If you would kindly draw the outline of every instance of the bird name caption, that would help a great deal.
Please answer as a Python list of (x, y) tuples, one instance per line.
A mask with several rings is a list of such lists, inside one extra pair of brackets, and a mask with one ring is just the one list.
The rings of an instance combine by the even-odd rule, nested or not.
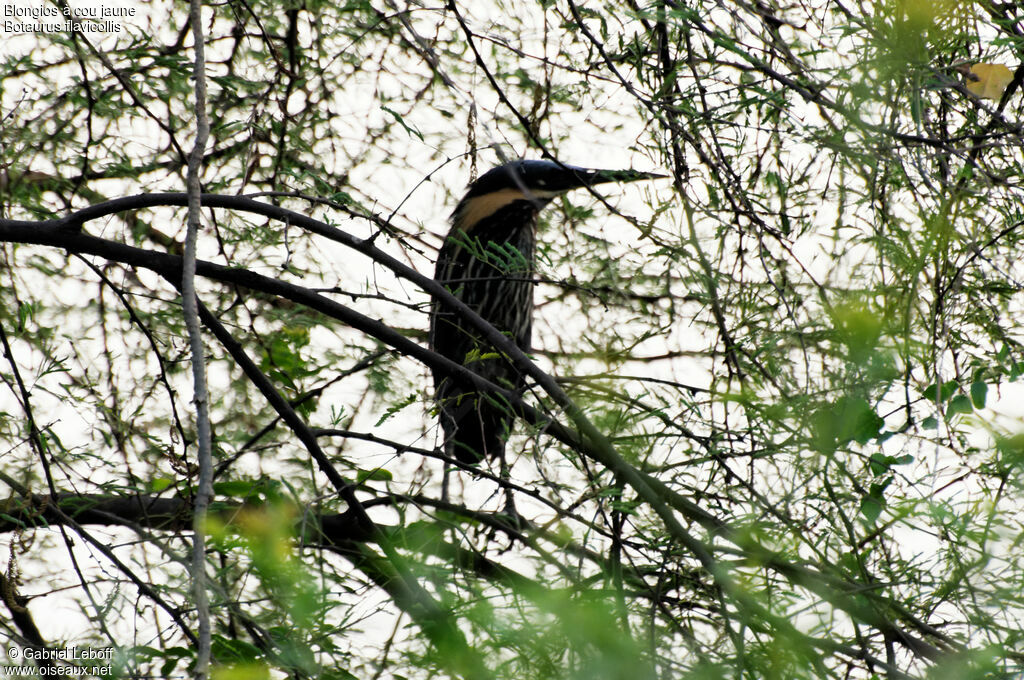
[(38, 649), (29, 647), (21, 648), (13, 645), (7, 649), (7, 655), (10, 660), (35, 662), (46, 661), (62, 661), (69, 665), (58, 665), (38, 664), (34, 667), (30, 666), (0, 666), (0, 677), (13, 677), (19, 675), (18, 671), (24, 669), (32, 670), (32, 677), (57, 676), (82, 676), (101, 677), (114, 675), (112, 663), (115, 647), (82, 647), (74, 646)]
[(124, 30), (124, 23), (136, 17), (139, 13), (135, 7), (101, 3), (75, 6), (66, 5), (58, 6), (25, 2), (5, 2), (0, 13), (0, 28), (5, 33), (52, 33), (76, 31), (86, 33), (119, 33)]

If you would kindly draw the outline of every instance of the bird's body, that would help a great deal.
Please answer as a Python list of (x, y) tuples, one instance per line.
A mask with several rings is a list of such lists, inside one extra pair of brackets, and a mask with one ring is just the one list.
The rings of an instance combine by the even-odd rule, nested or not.
[[(511, 338), (524, 353), (530, 351), (532, 327), (534, 258), (537, 218), (541, 209), (555, 197), (571, 189), (607, 181), (629, 181), (653, 176), (631, 171), (588, 170), (546, 161), (517, 161), (490, 170), (473, 183), (452, 214), (452, 226), (438, 255), (434, 278), (491, 325)], [(512, 409), (497, 395), (480, 393), (442, 372), (434, 371), (435, 395), (445, 436), (445, 452), (465, 463), (475, 464), (485, 457), (501, 457), (512, 422)], [(435, 299), (432, 307), (429, 340), (430, 348), (498, 385), (514, 391), (523, 390), (525, 377), (455, 310)]]
[[(438, 255), (434, 278), (499, 331), (508, 335), (521, 350), (529, 351), (532, 331), (533, 291), (532, 283), (536, 222), (540, 206), (529, 200), (510, 200), (482, 217), (477, 214), (491, 209), (473, 202), (478, 197), (467, 197), (453, 215), (453, 226)], [(465, 462), (474, 463), (487, 456), (500, 456), (512, 421), (512, 413), (493, 397), (489, 399), (439, 373), (435, 373), (435, 388), (448, 453)], [(435, 304), (431, 319), (430, 345), (437, 351), (499, 385), (512, 389), (522, 389), (524, 377), (453, 310)]]

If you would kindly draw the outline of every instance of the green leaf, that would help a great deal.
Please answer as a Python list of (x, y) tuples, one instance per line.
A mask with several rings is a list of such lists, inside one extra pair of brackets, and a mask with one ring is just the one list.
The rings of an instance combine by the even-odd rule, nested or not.
[(412, 404), (416, 402), (419, 398), (416, 393), (412, 393), (405, 398), (394, 404), (390, 407), (387, 410), (375, 424), (375, 427), (378, 427), (388, 420), (395, 414)]
[(825, 405), (817, 410), (812, 420), (817, 448), (823, 451), (832, 450), (852, 440), (862, 444), (878, 437), (884, 422), (867, 401), (860, 397), (847, 397), (839, 398), (834, 404)]
[(320, 673), (319, 680), (359, 680), (359, 678), (343, 668), (335, 668), (333, 669), (323, 669)]
[(832, 311), (832, 319), (837, 337), (848, 349), (850, 360), (857, 362), (864, 362), (870, 357), (879, 340), (882, 329), (882, 319), (867, 306), (850, 303), (836, 306)]
[(369, 470), (359, 470), (357, 477), (357, 483), (362, 483), (366, 481), (386, 481), (388, 482), (393, 480), (393, 476), (391, 472), (385, 469), (379, 468)]
[(971, 384), (970, 391), (971, 400), (975, 408), (981, 409), (985, 407), (988, 388), (986, 383), (981, 380), (976, 380)]
[(400, 114), (393, 110), (387, 107), (382, 105), (380, 109), (391, 115), (410, 135), (414, 135), (422, 141), (424, 140), (423, 135), (418, 131), (408, 125)]
[(951, 380), (942, 384), (941, 386), (936, 383), (931, 384), (925, 388), (922, 393), (925, 399), (942, 403), (946, 402), (959, 388), (959, 383), (955, 380)]
[(149, 485), (152, 492), (159, 493), (163, 491), (174, 484), (174, 480), (167, 477), (159, 477), (151, 480)]
[(249, 481), (227, 481), (214, 483), (213, 488), (217, 494), (233, 497), (244, 498), (255, 495), (258, 491), (259, 485)]
[(872, 524), (877, 520), (885, 506), (884, 491), (892, 480), (891, 477), (884, 481), (872, 484), (869, 489), (869, 493), (861, 498), (860, 511), (867, 524)]
[(996, 438), (996, 445), (999, 455), (997, 459), (995, 468), (998, 475), (1005, 475), (1021, 467), (1024, 463), (1024, 433), (1019, 433), (1008, 437), (1002, 436)]
[(213, 635), (211, 641), (211, 652), (214, 658), (220, 663), (239, 662), (250, 662), (259, 659), (262, 655), (259, 649), (250, 643), (243, 640), (228, 638), (218, 635)]
[(0, 512), (0, 520), (2, 520), (12, 524), (12, 525), (20, 527), (27, 527), (27, 525), (20, 519), (14, 517), (8, 514)]
[(951, 417), (957, 414), (968, 414), (973, 412), (973, 407), (970, 399), (965, 395), (958, 393), (950, 402), (946, 412), (946, 417)]
[(874, 453), (869, 458), (869, 468), (874, 476), (881, 476), (889, 472), (892, 467), (896, 465), (904, 465), (913, 462), (913, 456), (907, 455), (896, 457), (879, 453)]
[(246, 663), (219, 667), (215, 668), (211, 674), (211, 680), (269, 680), (271, 676), (269, 667), (262, 663), (256, 662)]

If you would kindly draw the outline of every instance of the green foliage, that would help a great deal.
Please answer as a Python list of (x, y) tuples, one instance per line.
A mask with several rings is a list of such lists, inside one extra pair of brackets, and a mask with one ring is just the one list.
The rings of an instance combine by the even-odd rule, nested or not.
[[(226, 282), (201, 266), (199, 296), (238, 347), (206, 333), (216, 473), (208, 546), (214, 678), (766, 678), (1017, 677), (1022, 671), (1024, 447), (1018, 401), (1023, 376), (1021, 84), (998, 101), (968, 94), (972, 65), (1016, 67), (1024, 50), (1013, 3), (889, 0), (858, 4), (553, 2), (425, 4), (311, 1), (206, 7), (210, 139), (201, 174), (204, 191), (268, 203), (262, 214), (204, 206), (199, 256), (236, 277)], [(192, 37), (181, 5), (138, 4), (139, 15), (113, 36), (40, 32), (6, 41), (0, 67), (0, 212), (0, 302), (0, 468), (8, 493), (0, 517), (6, 535), (2, 638), (29, 640), (24, 615), (36, 614), (44, 645), (117, 646), (125, 676), (173, 677), (193, 672), (194, 598), (186, 556), (196, 475), (191, 373), (177, 286), (185, 210), (179, 206), (128, 207), (58, 230), (48, 221), (113, 198), (182, 190), (195, 127)], [(411, 357), (426, 338), (428, 295), (392, 270), (381, 253), (428, 274), (466, 179), (507, 158), (551, 156), (620, 173), (654, 170), (667, 179), (596, 187), (556, 199), (540, 216), (536, 263), (515, 249), (462, 236), (458, 244), (507, 274), (537, 278), (532, 359), (553, 381), (530, 375), (522, 396), (537, 412), (515, 423), (504, 458), (465, 469), (444, 463), (427, 369)], [(40, 614), (43, 605), (82, 614), (57, 627)], [(484, 348), (464, 358), (483, 373), (500, 356)]]
[[(278, 497), (262, 502), (248, 502), (227, 525), (211, 519), (208, 527), (214, 546), (223, 551), (240, 553), (248, 565), (248, 571), (256, 580), (255, 589), (266, 597), (280, 623), (267, 628), (271, 650), (261, 650), (243, 641), (222, 638), (212, 649), (217, 662), (231, 665), (223, 671), (226, 677), (234, 677), (239, 668), (257, 668), (268, 662), (273, 666), (302, 673), (317, 672), (318, 665), (312, 649), (313, 640), (322, 626), (322, 616), (327, 606), (326, 595), (304, 563), (296, 554), (295, 537), (296, 507)], [(219, 485), (219, 493), (224, 493), (224, 485)], [(239, 484), (231, 488), (241, 492)]]
[(211, 674), (211, 680), (269, 680), (272, 676), (269, 669), (266, 665), (259, 663), (245, 663), (241, 664), (233, 664), (229, 666), (224, 666), (216, 667)]
[(834, 402), (826, 404), (816, 410), (812, 418), (813, 440), (817, 449), (824, 453), (833, 451), (838, 447), (854, 441), (862, 445), (879, 436), (885, 422), (865, 399), (857, 397), (841, 397)]

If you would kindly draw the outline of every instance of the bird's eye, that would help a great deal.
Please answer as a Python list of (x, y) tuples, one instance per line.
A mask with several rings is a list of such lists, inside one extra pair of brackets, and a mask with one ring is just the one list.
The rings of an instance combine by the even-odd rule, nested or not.
[(547, 181), (543, 179), (538, 179), (537, 181), (537, 185), (541, 187), (543, 187), (547, 186)]

